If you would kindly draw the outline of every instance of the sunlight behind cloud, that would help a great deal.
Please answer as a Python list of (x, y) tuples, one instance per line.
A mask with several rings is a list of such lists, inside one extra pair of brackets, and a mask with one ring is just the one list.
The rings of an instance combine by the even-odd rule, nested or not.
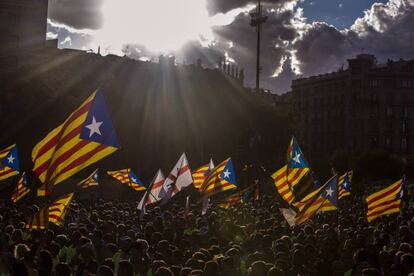
[(215, 38), (212, 31), (212, 27), (227, 25), (232, 23), (238, 14), (251, 10), (255, 6), (249, 5), (243, 8), (238, 8), (227, 13), (223, 14), (222, 13), (209, 17), (205, 4), (205, 0), (155, 0), (151, 1), (137, 0), (118, 0), (118, 1), (106, 0), (102, 8), (104, 19), (103, 27), (94, 36), (94, 47), (100, 46), (108, 52), (118, 54), (122, 54), (122, 47), (128, 44), (135, 44), (144, 46), (149, 50), (156, 53), (168, 53), (172, 51), (177, 50), (187, 42), (197, 40), (205, 47), (214, 44)]

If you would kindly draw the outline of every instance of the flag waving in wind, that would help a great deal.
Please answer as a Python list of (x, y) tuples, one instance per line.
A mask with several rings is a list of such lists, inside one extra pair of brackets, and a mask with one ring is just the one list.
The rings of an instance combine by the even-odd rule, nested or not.
[(237, 191), (226, 198), (219, 204), (219, 207), (226, 209), (230, 208), (232, 206), (242, 202), (247, 202), (247, 199), (246, 201), (245, 196), (258, 186), (257, 185), (256, 183), (255, 183), (239, 191)]
[(73, 196), (73, 193), (66, 195), (59, 198), (55, 201), (47, 206), (44, 207), (37, 212), (30, 220), (26, 226), (26, 228), (31, 229), (43, 229), (47, 228), (49, 222), (50, 222), (56, 225), (60, 225), (63, 223), (66, 212), (70, 204), (71, 200)]
[(99, 169), (96, 169), (96, 170), (92, 172), (92, 174), (87, 177), (87, 178), (83, 180), (79, 183), (78, 182), (78, 187), (80, 187), (83, 189), (90, 188), (88, 187), (98, 186), (99, 184), (98, 180), (99, 178)]
[(123, 169), (115, 171), (107, 171), (108, 175), (118, 180), (122, 183), (128, 185), (126, 186), (130, 187), (136, 191), (142, 191), (146, 189), (144, 184), (142, 182), (135, 174), (132, 170), (128, 168), (129, 169)]
[(351, 194), (351, 184), (353, 173), (353, 171), (350, 171), (339, 177), (338, 184), (338, 198), (340, 199)]
[(176, 164), (167, 177), (164, 182), (162, 188), (160, 192), (160, 196), (164, 204), (171, 198), (183, 189), (189, 186), (193, 183), (193, 180), (187, 159), (185, 153), (183, 153)]
[(199, 191), (206, 178), (211, 171), (214, 167), (214, 163), (212, 159), (211, 158), (209, 163), (204, 165), (197, 169), (192, 172), (193, 182), (194, 187)]
[(337, 199), (338, 177), (339, 176), (335, 175), (325, 183), (325, 184), (306, 196), (300, 203), (301, 203), (298, 207), (299, 211), (296, 215), (295, 220), (295, 224), (299, 225), (305, 222), (310, 219), (320, 211), (322, 211), (322, 208), (326, 208), (330, 207), (333, 209), (337, 207)]
[(0, 180), (3, 180), (8, 178), (19, 174), (20, 168), (17, 149), (16, 143), (2, 150), (0, 150)]
[(286, 202), (290, 204), (301, 201), (302, 199), (314, 189), (314, 180), (308, 164), (295, 138), (292, 136), (287, 153), (287, 164), (277, 171), (272, 175), (277, 191)]
[(102, 92), (98, 90), (91, 95), (83, 104), (70, 115), (64, 123), (53, 130), (41, 141), (35, 146), (32, 152), (32, 158), (34, 165), (34, 171), (39, 178), (43, 185), (40, 190), (42, 194), (37, 195), (45, 195), (49, 194), (53, 186), (63, 181), (83, 169), (117, 150), (119, 146), (115, 131), (105, 103), (104, 97)]
[(208, 176), (204, 182), (201, 188), (201, 192), (203, 195), (203, 197), (209, 197), (215, 194), (225, 191), (237, 188), (236, 178), (231, 158), (228, 158), (213, 169)]
[(29, 190), (28, 185), (27, 178), (25, 172), (23, 172), (19, 179), (19, 180), (12, 194), (11, 200), (14, 204), (30, 192), (30, 188)]
[(381, 216), (395, 213), (399, 213), (401, 210), (401, 201), (403, 197), (404, 193), (405, 183), (405, 177), (404, 177), (393, 184), (379, 191), (374, 193), (366, 198), (367, 205), (367, 218), (368, 222), (370, 222), (377, 218)]
[(150, 204), (155, 203), (161, 200), (160, 194), (165, 178), (161, 170), (162, 169), (159, 169), (148, 187), (147, 191), (146, 192), (142, 198), (138, 206), (138, 210), (142, 210), (147, 204)]

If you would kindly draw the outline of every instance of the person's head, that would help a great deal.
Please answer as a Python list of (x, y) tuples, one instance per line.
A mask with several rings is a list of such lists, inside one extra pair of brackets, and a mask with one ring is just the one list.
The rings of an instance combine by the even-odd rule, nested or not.
[(283, 271), (277, 267), (274, 267), (274, 266), (268, 271), (267, 276), (285, 276), (285, 275)]
[(219, 266), (217, 262), (215, 261), (209, 261), (205, 263), (204, 270), (204, 274), (206, 275), (210, 275), (214, 276), (215, 275), (219, 275)]
[(55, 270), (55, 276), (71, 276), (72, 274), (71, 268), (70, 268), (68, 264), (64, 263), (60, 263), (56, 265)]
[(22, 241), (22, 239), (23, 233), (21, 229), (14, 229), (12, 233), (11, 238), (14, 243), (18, 243)]
[(174, 274), (169, 268), (165, 266), (162, 266), (158, 268), (154, 274), (154, 276), (174, 276)]
[(182, 268), (181, 269), (181, 270), (179, 274), (179, 276), (189, 276), (191, 273), (192, 269), (189, 267), (184, 267)]
[(26, 252), (30, 251), (29, 247), (27, 245), (23, 244), (17, 244), (14, 249), (14, 257), (16, 261), (22, 261), (26, 253)]
[(248, 272), (248, 276), (256, 276), (267, 275), (268, 270), (265, 262), (261, 261), (256, 261), (252, 263), (251, 267), (250, 267)]
[(414, 255), (410, 254), (411, 253), (407, 253), (401, 256), (401, 264), (403, 267), (405, 272), (411, 272), (414, 268)]
[(157, 271), (158, 269), (159, 268), (164, 266), (166, 267), (167, 265), (165, 261), (161, 260), (154, 260), (152, 263), (152, 268), (151, 266), (152, 271)]
[(362, 270), (362, 276), (381, 276), (381, 274), (379, 270), (375, 268), (366, 268)]
[(112, 276), (114, 275), (113, 271), (109, 266), (105, 265), (100, 265), (98, 269), (97, 274), (96, 276)]
[(43, 250), (41, 251), (40, 252), (37, 260), (38, 272), (39, 270), (39, 275), (43, 274), (46, 275), (50, 274), (53, 268), (53, 262), (52, 257), (49, 251)]
[(134, 276), (133, 268), (130, 262), (125, 260), (123, 260), (119, 262), (118, 274), (116, 275), (121, 276)]

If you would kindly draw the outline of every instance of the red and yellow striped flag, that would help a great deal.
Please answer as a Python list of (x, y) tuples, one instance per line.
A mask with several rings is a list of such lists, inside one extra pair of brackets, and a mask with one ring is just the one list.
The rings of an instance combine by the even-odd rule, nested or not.
[(338, 179), (337, 174), (330, 179), (323, 185), (309, 194), (300, 202), (298, 202), (296, 206), (299, 210), (295, 218), (295, 224), (299, 225), (305, 222), (310, 219), (319, 212), (324, 211), (328, 211), (337, 210), (336, 203), (337, 205), (337, 185)]
[(116, 179), (122, 183), (128, 185), (126, 186), (130, 187), (136, 191), (141, 191), (146, 190), (145, 186), (144, 185), (132, 171), (128, 168), (129, 169), (124, 169), (113, 171), (107, 171), (108, 175)]
[(61, 197), (49, 205), (44, 207), (37, 212), (32, 218), (26, 226), (26, 228), (31, 229), (44, 229), (48, 227), (49, 222), (53, 223), (57, 225), (61, 225), (63, 223), (66, 212), (69, 205), (74, 194), (72, 193)]
[(347, 196), (351, 195), (350, 188), (352, 181), (353, 171), (349, 171), (339, 177), (338, 184), (338, 199), (340, 199), (346, 196)]
[(309, 166), (295, 138), (292, 136), (287, 152), (287, 164), (273, 174), (272, 177), (277, 190), (283, 199), (289, 204), (300, 201), (308, 194), (312, 191), (314, 187), (312, 174)]
[(288, 204), (292, 204), (294, 197), (291, 189), (289, 183), (287, 175), (288, 170), (287, 169), (287, 164), (280, 169), (274, 173), (273, 173), (271, 177), (273, 178), (277, 191), (280, 195)]
[(35, 146), (32, 152), (32, 158), (34, 165), (34, 171), (44, 185), (38, 191), (39, 196), (49, 194), (53, 186), (63, 181), (83, 169), (117, 150), (119, 146), (117, 138), (104, 100), (103, 93), (98, 90), (91, 95), (79, 108), (74, 111), (64, 123), (53, 130), (41, 141)]
[(367, 209), (367, 218), (368, 222), (370, 222), (377, 218), (381, 216), (395, 213), (399, 213), (401, 209), (401, 200), (403, 193), (403, 189), (404, 177), (391, 185), (367, 197), (366, 200), (368, 206)]
[(96, 169), (96, 170), (92, 172), (92, 174), (88, 176), (88, 177), (77, 184), (77, 186), (83, 189), (86, 189), (90, 187), (95, 187), (99, 185), (98, 181), (99, 175), (99, 169)]
[(198, 190), (200, 190), (201, 187), (208, 175), (214, 167), (214, 164), (212, 158), (209, 163), (204, 165), (197, 169), (192, 172), (193, 182), (194, 187)]
[(11, 200), (14, 204), (30, 192), (30, 190), (27, 186), (27, 180), (25, 172), (23, 172), (12, 194)]
[(227, 159), (214, 168), (209, 174), (200, 189), (202, 194), (204, 198), (209, 197), (215, 194), (229, 190), (237, 188), (237, 184), (234, 170), (231, 158)]
[(255, 183), (239, 191), (238, 191), (224, 199), (218, 206), (224, 209), (227, 209), (234, 205), (235, 205), (238, 203), (242, 203), (243, 201), (243, 197), (244, 197), (246, 193), (251, 192), (251, 191), (253, 188), (257, 188), (258, 184), (256, 183)]
[(0, 150), (0, 180), (3, 180), (8, 178), (19, 174), (20, 168), (17, 149), (16, 143), (2, 150)]

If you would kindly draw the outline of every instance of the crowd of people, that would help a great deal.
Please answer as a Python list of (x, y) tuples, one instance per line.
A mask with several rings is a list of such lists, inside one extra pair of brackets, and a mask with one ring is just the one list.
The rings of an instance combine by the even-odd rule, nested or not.
[(246, 275), (283, 276), (304, 275), (393, 275), (414, 275), (414, 209), (407, 204), (400, 214), (382, 217), (369, 224), (366, 219), (363, 202), (350, 197), (342, 201), (338, 211), (321, 214), (301, 226), (289, 226), (279, 211), (280, 204), (274, 197), (262, 196), (262, 198), (239, 204), (227, 209), (223, 209), (212, 203), (206, 214), (202, 216), (200, 205), (193, 204), (186, 210), (183, 202), (176, 202), (166, 207), (149, 206), (145, 215), (141, 217), (136, 201), (106, 200), (73, 200), (61, 226), (50, 224), (47, 230), (27, 230), (24, 223), (41, 207), (24, 201), (16, 204), (5, 202), (0, 203), (0, 275), (59, 276), (74, 275), (123, 276), (152, 275), (156, 276), (219, 275), (231, 276)]

